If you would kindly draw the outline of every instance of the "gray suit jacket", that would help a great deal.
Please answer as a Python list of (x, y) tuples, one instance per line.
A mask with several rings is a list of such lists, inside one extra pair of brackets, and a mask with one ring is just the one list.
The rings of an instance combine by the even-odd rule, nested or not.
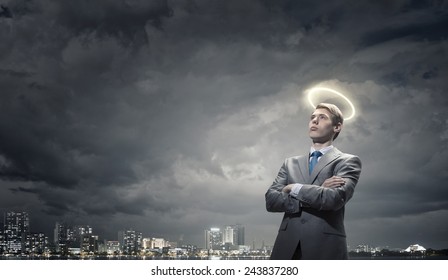
[[(299, 243), (301, 247), (302, 259), (348, 259), (344, 221), (344, 213), (345, 205), (353, 195), (361, 170), (361, 160), (356, 156), (343, 153), (334, 147), (320, 158), (311, 175), (309, 173), (309, 155), (287, 158), (273, 183), (265, 195), (266, 207), (269, 212), (285, 212), (280, 227), (270, 259), (291, 259)], [(343, 177), (347, 183), (343, 186), (334, 188), (325, 188), (321, 186), (326, 179), (334, 176)], [(281, 191), (284, 186), (294, 183), (300, 183), (304, 185), (296, 198)]]

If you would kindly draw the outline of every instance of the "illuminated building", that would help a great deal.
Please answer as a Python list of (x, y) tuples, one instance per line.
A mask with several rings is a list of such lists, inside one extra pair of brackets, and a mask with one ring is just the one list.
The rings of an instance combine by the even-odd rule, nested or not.
[(5, 252), (11, 254), (19, 254), (25, 252), (25, 244), (26, 236), (30, 233), (29, 226), (29, 217), (27, 212), (6, 212), (4, 219), (4, 234)]
[(162, 238), (143, 238), (142, 247), (145, 251), (152, 251), (156, 250), (160, 252), (162, 252), (164, 248), (172, 247), (171, 246), (170, 242)]
[(205, 249), (209, 250), (211, 250), (209, 249), (216, 250), (222, 249), (223, 245), (223, 235), (220, 229), (218, 228), (210, 228), (209, 230), (205, 230)]
[(75, 225), (69, 232), (73, 235), (67, 239), (69, 239), (72, 247), (79, 247), (81, 254), (92, 254), (98, 252), (98, 236), (93, 235), (93, 228), (88, 225)]
[(139, 253), (142, 247), (142, 233), (134, 231), (135, 230), (129, 229), (131, 230), (126, 230), (118, 232), (118, 239), (121, 245), (121, 250), (123, 254), (127, 254), (130, 255)]
[(26, 236), (25, 243), (25, 253), (30, 254), (43, 254), (47, 251), (48, 247), (48, 237), (44, 236), (46, 235), (42, 233), (31, 233)]
[(370, 252), (370, 247), (369, 245), (361, 244), (362, 245), (357, 245), (355, 252), (358, 253), (366, 252)]
[(4, 227), (3, 223), (0, 223), (0, 255), (1, 255), (5, 252), (6, 246), (4, 234)]
[(75, 236), (75, 239), (79, 238), (84, 235), (93, 235), (93, 231), (92, 227), (91, 227), (87, 225), (78, 225), (73, 227), (73, 231)]
[(223, 239), (223, 243), (228, 244), (234, 245), (234, 231), (233, 227), (229, 226), (227, 226), (224, 228)]
[(68, 254), (70, 242), (69, 241), (70, 232), (67, 225), (65, 223), (61, 223), (57, 222), (55, 225), (54, 234), (54, 241), (56, 252), (60, 253), (60, 254), (64, 255)]
[(167, 241), (163, 238), (152, 238), (152, 248), (157, 248), (161, 249), (165, 247), (169, 247), (169, 242)]
[(227, 228), (231, 229), (232, 235), (233, 233), (232, 240), (232, 245), (245, 245), (245, 230), (244, 226), (240, 224), (235, 224), (237, 225), (230, 225), (226, 227), (227, 230)]
[(232, 250), (238, 248), (238, 246), (244, 245), (245, 241), (245, 227), (239, 224), (235, 225), (229, 225), (225, 226), (222, 231), (220, 228), (212, 228), (205, 230), (205, 248), (209, 250), (209, 249), (216, 250)]
[(83, 234), (81, 235), (80, 236), (80, 249), (81, 253), (86, 254), (94, 254), (94, 253), (98, 252), (98, 236), (93, 235), (89, 234)]
[(245, 227), (243, 225), (237, 224), (236, 226), (235, 224), (236, 231), (234, 228), (234, 241), (236, 238), (237, 242), (235, 245), (245, 245)]
[(118, 254), (120, 251), (120, 242), (118, 241), (107, 241), (106, 244), (106, 251), (108, 255)]

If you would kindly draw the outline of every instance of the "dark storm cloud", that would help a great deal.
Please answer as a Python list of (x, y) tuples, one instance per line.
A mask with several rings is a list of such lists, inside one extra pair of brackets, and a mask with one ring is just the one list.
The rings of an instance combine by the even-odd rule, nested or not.
[(420, 22), (417, 23), (413, 21), (407, 22), (399, 22), (399, 26), (392, 26), (384, 27), (384, 29), (377, 30), (368, 33), (361, 37), (361, 46), (365, 47), (381, 43), (387, 41), (405, 37), (412, 37), (413, 39), (420, 40), (437, 41), (446, 37), (447, 33), (445, 28), (448, 24), (447, 14), (445, 10), (439, 14), (435, 13), (430, 18), (420, 18)]
[[(1, 175), (3, 179), (42, 182), (36, 191), (49, 207), (66, 211), (78, 200), (61, 199), (58, 204), (45, 190), (49, 186), (60, 188), (79, 188), (78, 192), (88, 196), (83, 190), (136, 181), (132, 162), (145, 155), (138, 140), (140, 129), (128, 127), (129, 123), (139, 122), (137, 109), (133, 104), (148, 103), (143, 96), (122, 96), (123, 88), (116, 89), (110, 80), (121, 79), (109, 70), (111, 61), (127, 50), (120, 43), (141, 43), (137, 37), (143, 35), (146, 24), (161, 28), (161, 18), (172, 14), (170, 9), (164, 1), (98, 2), (81, 1), (73, 6), (72, 2), (22, 1), (11, 1), (8, 5), (17, 17), (3, 22), (4, 34), (3, 62), (0, 77), (4, 89), (2, 99), (1, 144), (2, 156)], [(118, 206), (110, 211), (127, 211), (125, 206)], [(28, 61), (20, 61), (19, 56), (25, 56)], [(31, 38), (26, 38), (31, 34), (38, 35)], [(142, 126), (143, 133), (149, 132)], [(111, 75), (104, 78), (101, 74)]]
[(166, 0), (144, 1), (85, 1), (85, 0), (73, 2), (74, 1), (10, 1), (7, 8), (5, 6), (3, 14), (11, 16), (10, 10), (19, 17), (35, 16), (43, 20), (54, 21), (53, 24), (63, 27), (64, 31), (73, 33), (73, 35), (78, 36), (85, 33), (96, 32), (98, 36), (110, 36), (117, 37), (128, 43), (135, 40), (140, 41), (145, 39), (144, 29), (146, 24), (150, 24), (158, 28), (162, 27), (163, 18), (172, 16), (173, 12)]
[[(22, 209), (43, 215), (37, 220), (42, 227), (59, 219), (96, 225), (102, 233), (131, 226), (148, 234), (175, 236), (181, 234), (201, 245), (203, 228), (239, 222), (247, 225), (248, 238), (272, 244), (280, 216), (265, 213), (263, 196), (285, 157), (307, 152), (310, 144), (305, 132), (310, 109), (300, 93), (316, 83), (338, 88), (353, 98), (359, 111), (356, 121), (348, 122), (336, 144), (341, 150), (361, 155), (363, 172), (353, 200), (347, 208), (347, 231), (354, 242), (376, 242), (387, 245), (387, 235), (410, 230), (425, 217), (446, 218), (448, 192), (442, 186), (448, 175), (445, 171), (448, 139), (447, 88), (446, 35), (442, 26), (446, 23), (447, 3), (442, 1), (377, 1), (366, 3), (339, 1), (318, 5), (313, 1), (43, 1), (3, 1), (13, 17), (0, 16), (0, 89), (0, 174), (2, 181), (0, 207)], [(441, 246), (448, 246), (441, 234), (448, 231), (446, 226), (436, 230), (435, 222), (425, 235)], [(376, 236), (373, 226), (383, 222), (392, 230), (381, 229)]]
[(12, 18), (12, 14), (8, 7), (6, 7), (2, 5), (0, 7), (1, 11), (0, 12), (0, 17), (11, 18)]

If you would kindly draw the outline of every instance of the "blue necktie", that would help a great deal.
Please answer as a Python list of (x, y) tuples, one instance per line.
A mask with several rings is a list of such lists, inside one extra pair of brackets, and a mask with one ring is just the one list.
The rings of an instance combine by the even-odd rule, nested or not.
[(317, 164), (318, 160), (319, 157), (323, 155), (322, 154), (320, 151), (314, 151), (311, 155), (311, 160), (309, 166), (309, 174), (311, 174), (313, 170), (315, 165)]

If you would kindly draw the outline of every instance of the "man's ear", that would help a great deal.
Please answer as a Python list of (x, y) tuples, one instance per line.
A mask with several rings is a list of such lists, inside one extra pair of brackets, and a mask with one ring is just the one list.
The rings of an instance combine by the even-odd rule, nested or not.
[(337, 124), (333, 126), (334, 130), (335, 133), (340, 132), (342, 128), (342, 124), (340, 122), (338, 123)]

